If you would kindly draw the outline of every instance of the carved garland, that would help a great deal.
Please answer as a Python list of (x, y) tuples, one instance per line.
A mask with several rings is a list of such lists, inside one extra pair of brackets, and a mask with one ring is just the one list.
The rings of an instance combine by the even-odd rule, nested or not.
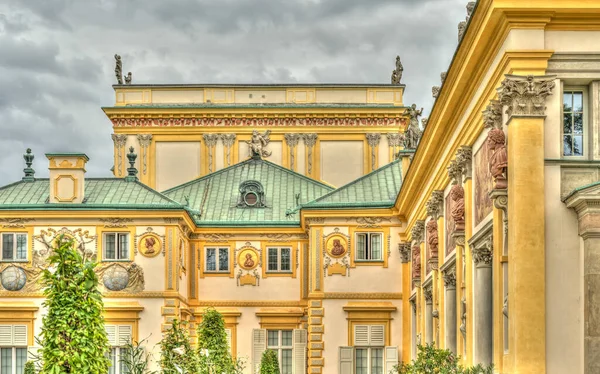
[(280, 117), (274, 118), (254, 118), (238, 117), (219, 118), (211, 117), (193, 118), (189, 117), (173, 118), (136, 118), (112, 117), (111, 121), (115, 127), (212, 127), (217, 126), (240, 127), (285, 127), (338, 126), (359, 127), (398, 126), (403, 127), (406, 123), (406, 118), (400, 117), (382, 117), (378, 118), (366, 117), (359, 117), (349, 118), (345, 116), (321, 118), (312, 117), (300, 118), (294, 116), (284, 117)]

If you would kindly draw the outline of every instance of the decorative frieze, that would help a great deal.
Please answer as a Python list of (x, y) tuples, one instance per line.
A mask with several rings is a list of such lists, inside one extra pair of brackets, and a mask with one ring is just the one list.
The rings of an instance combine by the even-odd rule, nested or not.
[(545, 103), (546, 97), (552, 94), (552, 91), (555, 86), (555, 76), (538, 76), (530, 75), (526, 76), (510, 75), (505, 75), (506, 79), (502, 81), (501, 86), (497, 90), (499, 98), (503, 105), (507, 106), (506, 112), (509, 117), (516, 116), (536, 117), (545, 116)]
[(35, 221), (35, 219), (31, 218), (0, 218), (0, 226), (3, 228), (24, 228), (26, 223), (31, 221)]
[(104, 223), (104, 227), (107, 228), (122, 228), (126, 227), (133, 222), (133, 219), (127, 218), (113, 217), (109, 217), (111, 218), (100, 218), (100, 221)]
[(377, 117), (379, 118), (365, 117), (359, 117), (349, 118), (345, 115), (325, 117), (316, 117), (284, 116), (280, 115), (276, 117), (257, 118), (236, 116), (224, 117), (190, 117), (168, 118), (130, 117), (129, 118), (117, 117), (110, 118), (114, 127), (229, 127), (242, 127), (246, 128), (261, 127), (316, 127), (320, 126), (335, 127), (391, 127), (396, 126), (401, 127), (405, 125), (406, 119), (399, 116)]
[(377, 147), (380, 143), (381, 135), (380, 133), (368, 133), (364, 135), (366, 136), (367, 142), (371, 150), (371, 170), (375, 170), (377, 166), (376, 163), (376, 151)]
[(354, 221), (358, 224), (357, 228), (380, 228), (383, 222), (391, 222), (391, 217), (371, 217), (365, 216), (367, 217), (350, 217), (346, 218), (346, 222), (350, 222)]

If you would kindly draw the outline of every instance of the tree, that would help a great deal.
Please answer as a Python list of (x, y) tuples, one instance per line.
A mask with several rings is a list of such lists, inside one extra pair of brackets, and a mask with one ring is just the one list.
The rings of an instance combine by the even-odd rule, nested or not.
[(171, 327), (160, 342), (161, 354), (160, 365), (164, 374), (173, 374), (178, 373), (176, 366), (184, 370), (184, 373), (197, 373), (199, 369), (198, 364), (198, 357), (195, 351), (191, 348), (189, 334), (186, 323), (175, 319), (172, 323)]
[(263, 352), (261, 360), (260, 370), (260, 374), (280, 374), (278, 359), (276, 351), (271, 350), (267, 350)]
[[(232, 358), (228, 344), (224, 320), (221, 314), (213, 308), (207, 308), (199, 325), (197, 330), (198, 342), (198, 351), (200, 355), (201, 368), (207, 373), (219, 373), (232, 374), (236, 373), (236, 364)], [(202, 354), (207, 352), (209, 356)]]
[(478, 374), (493, 374), (493, 366), (486, 367), (479, 365), (474, 367), (466, 368), (462, 367), (459, 363), (459, 357), (450, 351), (445, 349), (436, 349), (432, 343), (424, 346), (418, 345), (418, 351), (417, 358), (408, 364), (402, 363), (395, 367), (395, 372), (399, 374)]
[(43, 316), (40, 340), (41, 348), (39, 353), (42, 360), (41, 372), (45, 374), (82, 373), (98, 374), (108, 372), (110, 362), (107, 356), (109, 348), (104, 324), (102, 295), (98, 289), (98, 278), (94, 270), (96, 263), (84, 260), (71, 238), (61, 236), (55, 242), (52, 254), (48, 260), (51, 271), (47, 269), (43, 271), (42, 280), (46, 299), (43, 304), (47, 310), (47, 314)]

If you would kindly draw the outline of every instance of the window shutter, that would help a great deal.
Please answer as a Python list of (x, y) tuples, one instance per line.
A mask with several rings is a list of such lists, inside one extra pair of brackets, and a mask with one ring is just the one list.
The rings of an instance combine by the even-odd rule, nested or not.
[(132, 342), (132, 326), (130, 325), (118, 325), (118, 333), (116, 341), (117, 339), (118, 346), (123, 346), (128, 344)]
[(385, 373), (390, 373), (399, 362), (398, 349), (398, 347), (394, 346), (387, 346), (389, 347), (385, 347)]
[(233, 356), (233, 352), (231, 352), (232, 344), (232, 329), (225, 329), (227, 346), (230, 351), (230, 352)]
[(0, 325), (0, 346), (11, 346), (12, 344), (12, 325)]
[(370, 325), (370, 337), (369, 342), (371, 346), (384, 346), (385, 344), (385, 332), (384, 325)]
[(27, 332), (27, 326), (25, 325), (14, 325), (13, 328), (13, 345), (18, 346), (26, 346), (28, 345)]
[(118, 346), (117, 337), (117, 326), (115, 325), (105, 325), (106, 335), (107, 333), (108, 342), (109, 346)]
[(266, 329), (253, 329), (252, 339), (252, 373), (259, 373), (260, 369), (260, 364), (263, 352), (266, 350)]
[(306, 374), (307, 360), (306, 361), (307, 337), (307, 331), (303, 329), (294, 329), (293, 332), (293, 374)]
[(369, 325), (354, 325), (354, 346), (368, 346), (370, 345), (369, 338)]
[(354, 347), (339, 347), (339, 374), (354, 374)]

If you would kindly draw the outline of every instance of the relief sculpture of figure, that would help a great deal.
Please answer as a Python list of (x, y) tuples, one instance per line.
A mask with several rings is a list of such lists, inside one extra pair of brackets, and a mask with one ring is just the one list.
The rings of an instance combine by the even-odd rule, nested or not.
[(415, 244), (412, 248), (412, 252), (413, 252), (412, 256), (413, 262), (413, 278), (420, 278), (421, 274), (421, 267), (420, 250), (420, 246), (416, 245)]
[(428, 221), (426, 226), (427, 234), (427, 242), (429, 246), (430, 254), (430, 258), (438, 258), (438, 226), (436, 220), (432, 219)]
[(262, 135), (258, 130), (253, 130), (252, 136), (251, 140), (246, 142), (249, 146), (250, 152), (252, 157), (267, 157), (271, 155), (271, 152), (265, 149), (270, 141), (270, 130), (266, 130)]
[(251, 253), (247, 253), (245, 257), (246, 257), (246, 259), (244, 263), (244, 267), (246, 268), (250, 268), (254, 267), (254, 260), (252, 259), (252, 255)]
[(116, 65), (115, 68), (115, 73), (117, 80), (117, 84), (123, 84), (122, 69), (122, 65), (121, 56), (117, 54), (115, 54)]
[(464, 196), (464, 190), (462, 186), (456, 184), (452, 186), (450, 192), (450, 196), (452, 200), (452, 204), (451, 215), (453, 220), (455, 224), (455, 231), (463, 231), (465, 226), (464, 215), (465, 211)]
[(416, 149), (422, 133), (419, 127), (419, 121), (418, 117), (422, 115), (423, 109), (422, 107), (419, 111), (416, 107), (416, 104), (412, 104), (412, 106), (407, 109), (407, 113), (410, 117), (410, 121), (408, 127), (406, 131), (405, 136), (404, 149)]
[(489, 159), (489, 170), (495, 181), (494, 189), (507, 189), (507, 179), (506, 177), (508, 164), (507, 159), (507, 154), (505, 142), (505, 135), (503, 130), (497, 128), (493, 128), (488, 133), (487, 141), (488, 147), (492, 153)]
[(344, 254), (345, 253), (345, 249), (343, 245), (342, 246), (339, 239), (334, 239), (333, 242), (333, 246), (331, 251), (332, 255), (336, 256), (340, 256)]
[(145, 254), (150, 255), (148, 254), (153, 254), (157, 251), (154, 248), (155, 243), (156, 245), (156, 240), (155, 238), (150, 236), (145, 239), (145, 245), (146, 249)]

